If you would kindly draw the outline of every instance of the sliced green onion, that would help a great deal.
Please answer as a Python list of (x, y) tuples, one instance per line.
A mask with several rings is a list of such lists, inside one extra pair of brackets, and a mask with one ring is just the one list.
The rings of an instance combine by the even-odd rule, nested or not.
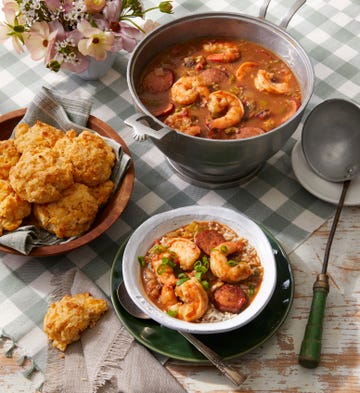
[(165, 264), (160, 264), (157, 268), (157, 274), (159, 274), (159, 275), (163, 274), (166, 270), (167, 265)]
[(178, 286), (182, 284), (190, 279), (185, 273), (181, 273), (178, 275), (178, 279), (176, 283), (176, 286)]
[(167, 312), (168, 315), (175, 318), (177, 316), (178, 312), (177, 310), (173, 310), (169, 309)]
[(157, 273), (159, 274), (163, 274), (168, 266), (172, 268), (176, 267), (176, 263), (172, 261), (172, 260), (167, 257), (163, 257), (161, 263), (157, 268)]
[(162, 264), (167, 265), (173, 268), (176, 266), (176, 263), (172, 261), (172, 260), (167, 257), (163, 257), (162, 260)]
[(206, 266), (208, 270), (209, 266), (209, 261), (207, 257), (208, 256), (204, 256), (202, 259), (203, 266)]
[(248, 292), (249, 296), (253, 296), (255, 293), (255, 288), (253, 284), (250, 284), (248, 290)]
[(206, 273), (208, 269), (204, 266), (202, 265), (200, 265), (196, 267), (194, 265), (194, 270), (197, 272), (202, 273)]
[(167, 248), (160, 244), (158, 244), (153, 247), (152, 252), (155, 254), (159, 254), (167, 250)]
[(197, 270), (201, 265), (202, 267), (202, 262), (199, 260), (197, 260), (194, 264), (194, 270)]
[(205, 280), (201, 281), (201, 283), (204, 289), (207, 290), (209, 289), (209, 282)]
[(228, 247), (226, 245), (222, 245), (220, 248), (220, 250), (223, 254), (227, 254), (228, 252)]
[(146, 266), (146, 262), (144, 257), (142, 256), (138, 256), (138, 261), (142, 267), (145, 267)]
[(194, 264), (194, 270), (198, 272), (206, 273), (208, 271), (209, 267), (209, 262), (207, 257), (205, 255), (200, 262), (200, 260), (197, 260)]
[(233, 267), (238, 265), (238, 261), (232, 260), (228, 260), (227, 263), (229, 266)]

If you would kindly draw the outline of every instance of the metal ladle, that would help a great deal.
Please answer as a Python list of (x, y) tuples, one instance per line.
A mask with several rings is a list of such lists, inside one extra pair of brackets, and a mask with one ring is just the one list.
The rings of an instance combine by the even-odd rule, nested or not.
[(360, 169), (360, 107), (348, 101), (340, 99), (330, 99), (315, 107), (305, 121), (302, 133), (302, 148), (307, 161), (313, 171), (326, 180), (334, 182), (344, 182), (326, 246), (322, 269), (313, 286), (313, 297), (309, 316), (302, 343), (298, 360), (301, 365), (307, 368), (316, 368), (320, 361), (323, 317), (325, 308), (326, 298), (329, 291), (329, 284), (327, 269), (330, 250), (340, 215), (351, 179), (359, 173)]
[[(191, 334), (182, 331), (178, 331), (179, 335), (180, 334), (192, 344), (196, 348), (214, 365), (233, 383), (237, 386), (241, 385), (246, 379), (246, 376), (245, 376), (229, 365), (224, 363), (219, 355), (212, 350)], [(132, 300), (129, 295), (126, 289), (124, 282), (122, 281), (119, 285), (117, 289), (117, 296), (120, 303), (127, 312), (133, 316), (140, 319), (151, 319), (148, 315), (143, 312)]]

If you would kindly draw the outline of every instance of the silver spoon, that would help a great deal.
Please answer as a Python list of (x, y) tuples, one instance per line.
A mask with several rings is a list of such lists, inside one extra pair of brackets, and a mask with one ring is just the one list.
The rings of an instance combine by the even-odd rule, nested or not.
[(323, 102), (313, 110), (305, 121), (302, 133), (302, 145), (304, 154), (311, 168), (320, 176), (326, 180), (334, 182), (344, 182), (326, 246), (322, 269), (313, 286), (313, 297), (310, 312), (299, 355), (299, 363), (306, 368), (316, 368), (320, 361), (322, 330), (322, 323), (327, 295), (329, 291), (329, 284), (327, 269), (330, 250), (340, 215), (350, 183), (350, 180), (360, 172), (360, 107), (348, 101), (340, 99), (332, 99)]
[[(178, 331), (179, 335), (180, 334), (186, 339), (197, 349), (214, 365), (234, 384), (237, 386), (241, 385), (245, 381), (247, 377), (243, 375), (231, 366), (224, 363), (219, 355), (212, 350), (191, 334), (182, 331)], [(123, 281), (119, 285), (117, 290), (117, 294), (119, 302), (128, 313), (137, 318), (142, 319), (150, 319), (150, 317), (141, 310), (132, 300), (129, 296)]]

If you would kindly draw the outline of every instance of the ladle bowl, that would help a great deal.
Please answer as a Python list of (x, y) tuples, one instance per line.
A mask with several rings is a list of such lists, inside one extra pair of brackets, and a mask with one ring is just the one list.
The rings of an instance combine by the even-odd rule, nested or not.
[(348, 180), (357, 175), (360, 171), (360, 111), (358, 106), (349, 101), (341, 99), (329, 99), (315, 107), (305, 121), (302, 133), (302, 148), (307, 161), (314, 172), (326, 180), (336, 182)]

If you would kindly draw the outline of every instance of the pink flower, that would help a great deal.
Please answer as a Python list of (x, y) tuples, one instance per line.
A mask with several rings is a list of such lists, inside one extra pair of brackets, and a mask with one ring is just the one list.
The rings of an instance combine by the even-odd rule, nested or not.
[(122, 49), (131, 52), (134, 48), (139, 40), (143, 38), (144, 34), (137, 28), (130, 26), (126, 23), (119, 21), (120, 17), (121, 7), (121, 2), (113, 1), (108, 2), (103, 10), (103, 14), (107, 22), (105, 27), (109, 28), (114, 33), (115, 39), (114, 45), (112, 51), (118, 51)]
[(140, 39), (143, 38), (144, 34), (136, 28), (129, 25), (123, 22), (119, 22), (111, 27), (114, 29), (113, 32), (115, 37), (115, 41), (113, 51), (117, 51), (123, 49), (127, 51), (127, 52), (131, 52), (135, 47)]
[(104, 31), (94, 27), (93, 28), (88, 21), (84, 20), (78, 24), (77, 29), (82, 33), (85, 38), (81, 39), (78, 44), (78, 48), (81, 54), (94, 57), (96, 60), (101, 61), (106, 59), (108, 50), (109, 52), (112, 48), (114, 43), (114, 35), (112, 32)]
[(66, 69), (73, 72), (81, 72), (87, 69), (89, 62), (88, 56), (84, 56), (78, 51), (77, 47), (78, 41), (82, 38), (82, 34), (76, 30), (66, 33), (62, 25), (59, 21), (54, 21), (50, 23), (50, 29), (57, 32), (56, 39), (51, 41), (50, 41), (48, 50), (46, 55), (45, 62), (48, 68), (52, 69), (53, 71), (57, 71), (60, 69)]
[(32, 26), (29, 32), (24, 35), (25, 39), (25, 44), (30, 53), (33, 60), (39, 60), (46, 57), (49, 47), (50, 43), (55, 39), (57, 33), (56, 31), (50, 32), (50, 26), (45, 22), (35, 22)]

